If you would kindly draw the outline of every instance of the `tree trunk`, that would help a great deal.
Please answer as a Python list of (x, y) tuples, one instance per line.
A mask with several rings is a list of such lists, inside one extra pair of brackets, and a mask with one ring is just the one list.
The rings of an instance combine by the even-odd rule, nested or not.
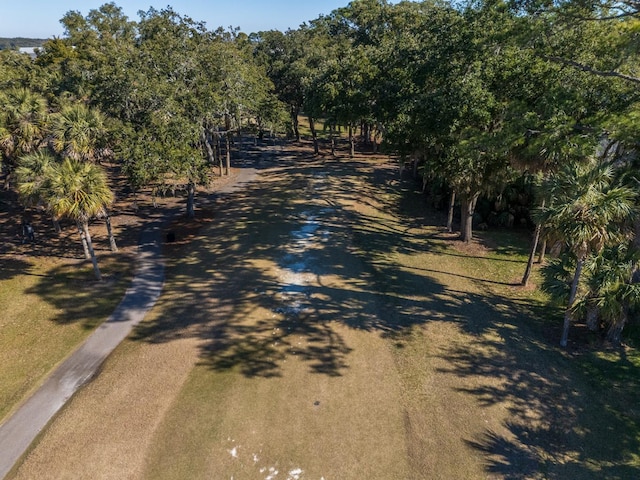
[(210, 165), (214, 165), (215, 159), (215, 153), (210, 141), (210, 135), (207, 129), (203, 128), (202, 130), (201, 139), (205, 148), (207, 156), (208, 162)]
[(532, 271), (533, 265), (538, 244), (541, 232), (541, 224), (536, 225), (532, 246), (526, 268), (523, 277), (521, 281), (521, 286), (527, 286), (530, 275)]
[(539, 253), (538, 262), (539, 264), (543, 264), (545, 260), (545, 256), (547, 248), (547, 238), (543, 237)]
[(55, 216), (52, 216), (51, 218), (55, 233), (58, 234), (60, 234), (62, 230), (58, 220)]
[(225, 174), (226, 176), (230, 175), (231, 153), (230, 139), (230, 135), (231, 134), (227, 133), (226, 138), (226, 147), (225, 168)]
[(90, 234), (87, 221), (83, 221), (79, 223), (79, 227), (83, 240), (86, 244), (89, 251), (93, 266), (95, 276), (98, 281), (102, 281), (102, 276), (98, 266), (97, 259), (95, 252), (93, 248)]
[(85, 257), (86, 260), (91, 259), (91, 255), (89, 249), (86, 237), (84, 233), (82, 224), (78, 221), (77, 224), (78, 230), (81, 238), (81, 242), (82, 244)]
[(472, 195), (463, 195), (461, 198), (461, 227), (460, 238), (463, 242), (468, 243), (473, 239), (473, 217), (477, 200), (479, 196), (479, 192)]
[(378, 140), (381, 134), (381, 130), (379, 127), (379, 123), (376, 123), (375, 129), (373, 137), (373, 154), (377, 153), (378, 147)]
[(10, 169), (5, 176), (4, 183), (4, 189), (5, 191), (9, 191), (11, 187), (12, 176), (12, 172)]
[(293, 133), (297, 142), (300, 142), (301, 137), (300, 139), (299, 124), (298, 117), (299, 109), (295, 108), (296, 107), (291, 107), (290, 113), (291, 117), (291, 122)]
[(624, 307), (621, 311), (617, 321), (611, 322), (607, 332), (607, 340), (616, 345), (619, 345), (622, 341), (622, 333), (623, 329), (627, 322), (627, 313)]
[(314, 149), (314, 153), (315, 155), (319, 155), (319, 150), (318, 139), (316, 130), (315, 126), (315, 122), (314, 118), (310, 115), (308, 115), (308, 119), (312, 136), (313, 143)]
[(568, 342), (568, 335), (571, 319), (571, 309), (574, 303), (576, 296), (582, 268), (584, 260), (580, 258), (577, 263), (575, 272), (571, 287), (569, 300), (564, 316), (564, 320), (562, 334), (560, 344), (562, 347), (566, 347)]
[(593, 332), (598, 331), (600, 324), (600, 320), (599, 309), (597, 305), (594, 300), (590, 300), (587, 305), (586, 318), (586, 324), (589, 330)]
[(187, 218), (195, 218), (195, 192), (196, 190), (195, 185), (191, 180), (187, 186)]
[(112, 252), (117, 252), (118, 250), (115, 238), (113, 233), (110, 215), (109, 211), (105, 211), (106, 216), (105, 219), (106, 226), (110, 245), (110, 248)]
[(330, 126), (331, 147), (331, 155), (335, 157), (335, 125), (332, 123)]
[[(523, 277), (521, 283), (522, 286), (527, 286), (530, 275), (532, 271), (534, 261), (540, 237), (542, 226), (539, 222), (536, 226), (532, 245), (526, 269)], [(541, 207), (544, 208), (545, 204), (545, 200), (543, 198)]]
[(453, 226), (454, 210), (456, 198), (456, 194), (455, 190), (452, 190), (450, 198), (448, 214), (447, 225), (447, 230), (449, 233), (453, 232)]
[(219, 169), (219, 174), (221, 178), (224, 174), (223, 168), (223, 163), (221, 150), (222, 146), (219, 132), (216, 136), (216, 153)]
[(351, 122), (349, 122), (348, 127), (348, 132), (350, 148), (350, 158), (353, 158), (355, 155), (355, 139), (354, 135), (353, 126)]

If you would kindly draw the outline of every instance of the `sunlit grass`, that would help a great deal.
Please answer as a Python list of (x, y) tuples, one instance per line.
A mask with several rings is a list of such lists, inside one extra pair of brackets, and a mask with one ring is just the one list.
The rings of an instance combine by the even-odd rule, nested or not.
[(0, 284), (0, 362), (0, 420), (24, 399), (25, 395), (40, 383), (48, 372), (76, 348), (79, 344), (93, 329), (110, 315), (121, 299), (130, 279), (131, 263), (127, 257), (105, 256), (99, 261), (106, 279), (103, 283), (94, 282), (91, 264), (83, 265), (42, 257), (20, 257), (2, 259), (5, 266)]

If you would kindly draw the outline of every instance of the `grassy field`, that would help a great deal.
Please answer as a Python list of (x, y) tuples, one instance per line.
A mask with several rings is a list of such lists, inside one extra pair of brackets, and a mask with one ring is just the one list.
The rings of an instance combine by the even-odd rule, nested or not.
[(109, 359), (99, 377), (82, 390), (53, 422), (11, 478), (81, 478), (182, 479), (186, 478), (285, 479), (546, 479), (635, 478), (640, 476), (640, 441), (637, 404), (640, 359), (635, 349), (611, 350), (591, 347), (578, 328), (571, 331), (575, 341), (567, 351), (557, 348), (561, 316), (536, 289), (517, 286), (525, 264), (527, 237), (511, 232), (485, 232), (473, 246), (463, 248), (438, 226), (441, 218), (426, 214), (421, 200), (408, 183), (400, 183), (394, 170), (381, 159), (331, 160), (284, 152), (278, 166), (264, 171), (256, 184), (220, 199), (211, 222), (193, 242), (170, 247), (165, 292), (145, 323)]
[(131, 277), (131, 258), (127, 256), (102, 256), (101, 266), (105, 275), (109, 280), (103, 284), (95, 282), (90, 264), (81, 266), (74, 260), (24, 256), (3, 256), (0, 274), (0, 304), (2, 308), (0, 315), (0, 421), (34, 388), (39, 385), (45, 375), (79, 345), (93, 329), (109, 316), (121, 299)]

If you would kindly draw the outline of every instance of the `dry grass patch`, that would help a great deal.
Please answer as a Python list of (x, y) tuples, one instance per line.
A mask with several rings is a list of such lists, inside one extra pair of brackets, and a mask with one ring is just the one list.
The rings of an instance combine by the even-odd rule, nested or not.
[(3, 266), (0, 282), (0, 303), (3, 307), (0, 316), (0, 419), (4, 418), (28, 393), (38, 386), (46, 374), (80, 344), (92, 330), (109, 316), (121, 298), (131, 278), (131, 262), (129, 257), (117, 256), (101, 257), (101, 265), (107, 281), (100, 283), (94, 281), (91, 266), (74, 261), (36, 257), (6, 255), (2, 258)]
[[(487, 478), (544, 479), (634, 478), (639, 471), (636, 456), (638, 441), (633, 415), (620, 416), (621, 405), (602, 395), (602, 385), (545, 337), (547, 319), (556, 315), (538, 291), (518, 288), (512, 281), (524, 268), (527, 244), (507, 233), (482, 233), (479, 250), (467, 253), (451, 247), (450, 239), (414, 211), (399, 210), (398, 205), (419, 204), (418, 197), (403, 203), (387, 161), (364, 159), (317, 162), (301, 156), (301, 164), (283, 162), (277, 170), (264, 170), (258, 182), (221, 199), (211, 223), (192, 235), (193, 241), (172, 246), (165, 292), (148, 319), (108, 361), (100, 377), (84, 389), (54, 423), (19, 471), (18, 478), (167, 478), (416, 479)], [(616, 388), (634, 369), (627, 367), (610, 386)]]

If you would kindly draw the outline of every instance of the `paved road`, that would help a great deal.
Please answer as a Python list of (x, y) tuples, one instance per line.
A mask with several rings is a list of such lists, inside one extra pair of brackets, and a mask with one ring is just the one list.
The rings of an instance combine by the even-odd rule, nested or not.
[(32, 442), (64, 404), (79, 388), (93, 377), (104, 360), (143, 318), (148, 310), (153, 306), (161, 292), (164, 280), (164, 265), (161, 257), (162, 235), (161, 229), (162, 221), (156, 221), (149, 226), (142, 235), (139, 243), (136, 272), (133, 280), (123, 299), (109, 319), (91, 334), (85, 342), (53, 372), (41, 387), (10, 417), (0, 427), (0, 478), (4, 478), (28, 448)]
[[(123, 299), (109, 319), (91, 334), (83, 344), (55, 370), (50, 375), (41, 387), (10, 417), (0, 427), (0, 479), (4, 478), (26, 451), (36, 437), (78, 389), (92, 378), (107, 357), (129, 334), (134, 326), (142, 320), (149, 309), (154, 305), (162, 290), (164, 279), (164, 265), (161, 254), (162, 244), (162, 220), (157, 220), (149, 225), (142, 234), (139, 243), (135, 276)], [(218, 189), (216, 193), (228, 193), (236, 190), (253, 181), (257, 174), (256, 169), (244, 166), (232, 181)], [(216, 194), (202, 199), (203, 202), (215, 201)]]

